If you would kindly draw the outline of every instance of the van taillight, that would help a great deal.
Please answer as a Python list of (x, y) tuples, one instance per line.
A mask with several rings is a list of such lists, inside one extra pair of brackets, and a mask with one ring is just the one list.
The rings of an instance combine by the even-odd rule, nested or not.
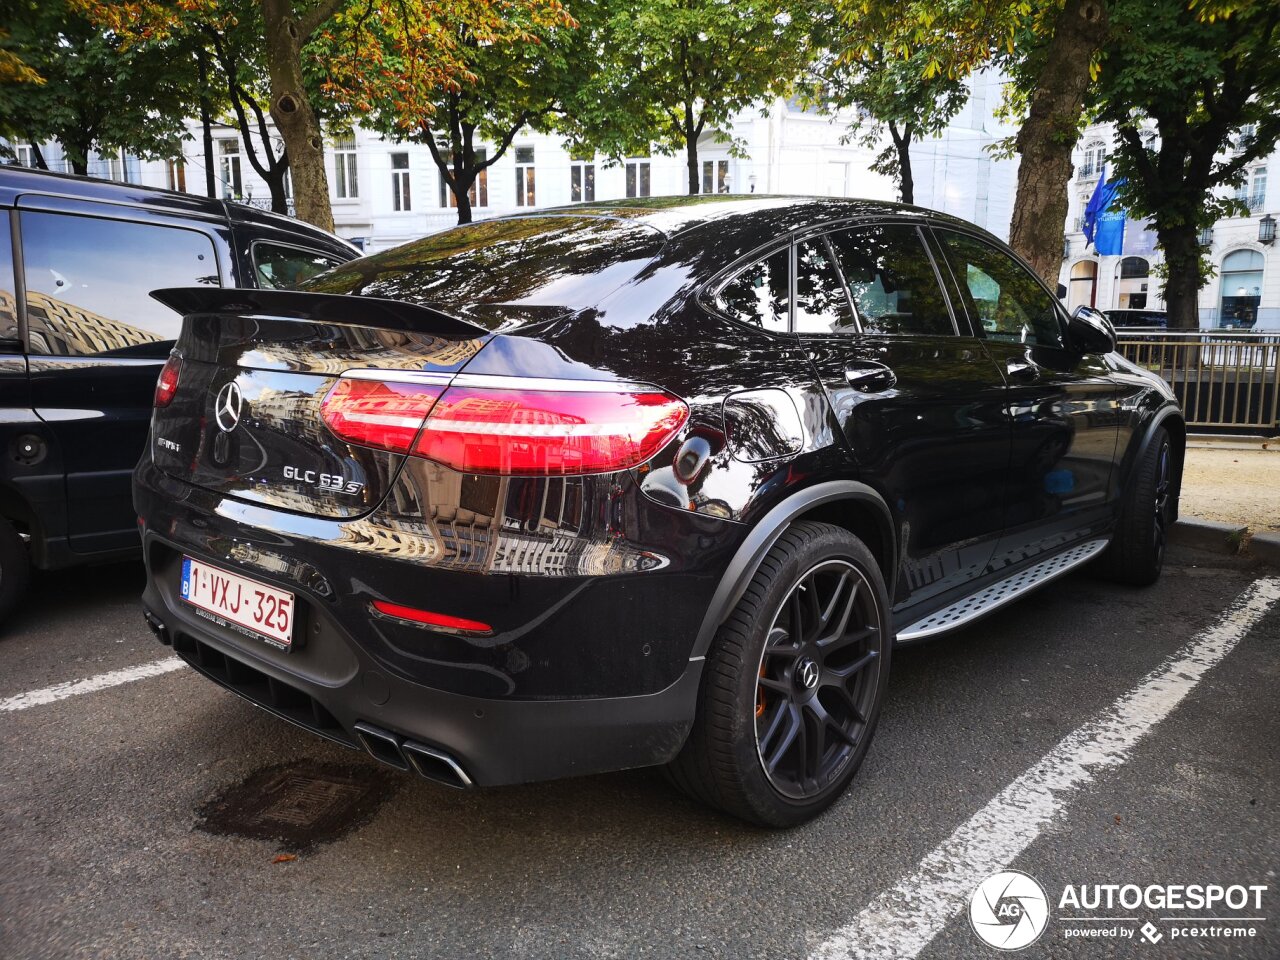
[(153, 404), (154, 408), (163, 408), (168, 406), (172, 401), (177, 391), (181, 369), (181, 357), (176, 354), (170, 354), (159, 375), (155, 390)]
[(452, 386), (447, 389), (384, 381), (340, 380), (321, 404), (324, 417), (333, 433), (347, 441), (427, 458), (464, 473), (539, 476), (557, 476), (612, 472), (640, 465), (659, 451), (682, 427), (690, 414), (684, 401), (658, 388), (578, 384), (565, 390), (521, 388), (516, 377), (511, 387)]

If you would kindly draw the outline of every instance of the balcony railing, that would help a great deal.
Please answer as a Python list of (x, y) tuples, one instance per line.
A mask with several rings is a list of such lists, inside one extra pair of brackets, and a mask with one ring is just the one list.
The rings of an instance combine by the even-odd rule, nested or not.
[[(270, 212), (272, 209), (272, 203), (270, 197), (246, 197), (233, 201), (233, 202), (263, 210)], [(292, 217), (296, 216), (296, 210), (294, 201), (292, 197), (286, 198), (287, 210), (287, 215)]]
[(1127, 330), (1118, 332), (1118, 350), (1129, 360), (1158, 374), (1171, 385), (1182, 407), (1188, 428), (1194, 431), (1246, 434), (1275, 433), (1280, 424), (1280, 332), (1158, 331)]

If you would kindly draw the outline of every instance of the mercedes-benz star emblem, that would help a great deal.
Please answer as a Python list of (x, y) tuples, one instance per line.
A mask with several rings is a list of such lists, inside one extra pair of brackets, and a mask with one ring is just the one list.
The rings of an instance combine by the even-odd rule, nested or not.
[(243, 407), (243, 399), (241, 391), (236, 382), (230, 381), (223, 386), (217, 395), (214, 408), (214, 416), (220, 430), (224, 432), (230, 432), (236, 428), (241, 418)]
[(804, 689), (811, 690), (817, 686), (819, 678), (819, 669), (816, 663), (811, 659), (805, 659), (798, 667), (798, 676)]

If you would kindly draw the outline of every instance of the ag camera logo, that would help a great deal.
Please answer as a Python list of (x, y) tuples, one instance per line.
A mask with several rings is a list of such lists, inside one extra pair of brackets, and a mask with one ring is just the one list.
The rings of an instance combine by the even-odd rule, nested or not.
[(1020, 950), (1036, 942), (1044, 932), (1048, 924), (1049, 912), (1048, 900), (1044, 890), (1035, 879), (1019, 871), (1003, 871), (992, 875), (980, 884), (971, 897), (969, 915), (972, 929), (984, 943), (1003, 951)]

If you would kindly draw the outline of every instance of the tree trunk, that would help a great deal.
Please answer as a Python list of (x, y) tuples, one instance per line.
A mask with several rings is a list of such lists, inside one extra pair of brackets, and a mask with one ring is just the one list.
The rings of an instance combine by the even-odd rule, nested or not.
[(472, 207), (469, 195), (470, 186), (474, 179), (463, 186), (460, 180), (450, 186), (456, 199), (458, 215), (457, 221), (459, 225), (471, 223), (473, 219)]
[[(700, 189), (698, 162), (698, 151), (697, 142), (699, 133), (695, 128), (692, 102), (685, 102), (685, 120), (683, 130), (686, 143), (686, 158), (688, 178), (688, 196), (699, 195)], [(711, 190), (717, 189), (714, 181)]]
[(1057, 18), (1052, 39), (1032, 97), (1027, 118), (1017, 134), (1016, 149), (1020, 159), (1016, 195), (1010, 231), (1010, 245), (1026, 259), (1049, 285), (1056, 285), (1060, 271), (1068, 206), (1068, 188), (1072, 173), (1071, 155), (1077, 140), (1085, 96), (1090, 80), (1089, 64), (1106, 37), (1107, 21), (1105, 7), (1097, 0), (1068, 0)]
[(35, 162), (37, 169), (45, 170), (49, 170), (49, 168), (38, 143), (35, 138), (28, 138), (32, 153), (32, 157)]
[(1199, 329), (1198, 294), (1201, 286), (1200, 259), (1201, 255), (1197, 226), (1184, 223), (1162, 228), (1157, 220), (1157, 235), (1164, 254), (1167, 277), (1163, 288), (1169, 329), (1195, 330)]
[(83, 176), (87, 175), (87, 164), (88, 148), (76, 154), (67, 153), (66, 160), (71, 164), (72, 172), (77, 175)]
[(292, 174), (297, 217), (329, 231), (334, 229), (324, 158), (322, 133), (319, 120), (306, 93), (301, 60), (301, 50), (307, 39), (295, 16), (291, 0), (260, 0), (266, 36), (271, 93), (271, 115), (282, 138)]
[(910, 124), (905, 126), (903, 131), (900, 135), (895, 126), (891, 123), (887, 125), (893, 141), (898, 161), (900, 196), (901, 202), (908, 204), (914, 204), (914, 182), (911, 164), (910, 147), (913, 137), (913, 132)]
[(197, 55), (198, 80), (200, 89), (200, 116), (202, 131), (202, 138), (205, 160), (204, 164), (207, 196), (212, 198), (217, 196), (217, 191), (211, 122), (212, 113), (208, 89), (208, 67), (205, 53), (202, 49)]
[(287, 165), (282, 165), (275, 174), (267, 179), (271, 200), (271, 209), (273, 213), (288, 215), (288, 199), (285, 188), (285, 181), (287, 170)]

